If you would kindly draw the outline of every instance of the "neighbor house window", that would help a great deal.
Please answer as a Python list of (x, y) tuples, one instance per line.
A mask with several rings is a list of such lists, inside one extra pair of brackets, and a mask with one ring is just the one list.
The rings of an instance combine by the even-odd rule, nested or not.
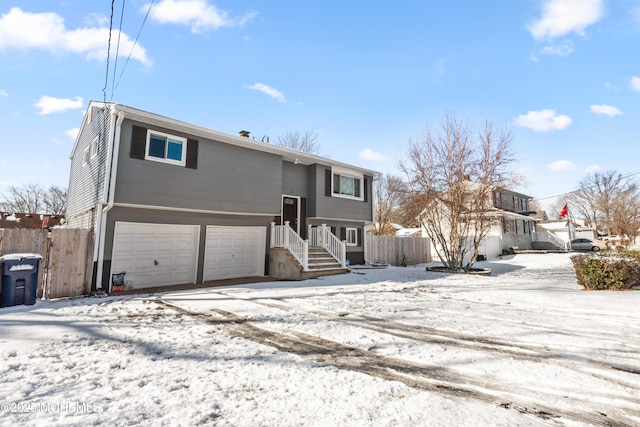
[(147, 136), (146, 159), (184, 166), (185, 166), (187, 139), (154, 131), (148, 131)]
[(342, 171), (333, 169), (332, 189), (333, 195), (347, 197), (362, 200), (363, 198), (363, 176), (356, 173), (352, 173), (348, 171)]
[(89, 162), (91, 158), (91, 147), (89, 146), (85, 148), (83, 154), (83, 166), (89, 163)]
[(357, 229), (355, 228), (346, 228), (346, 245), (349, 246), (357, 246)]

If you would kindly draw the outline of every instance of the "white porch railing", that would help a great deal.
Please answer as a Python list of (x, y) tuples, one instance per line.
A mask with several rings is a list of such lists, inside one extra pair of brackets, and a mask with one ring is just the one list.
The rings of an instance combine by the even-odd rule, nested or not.
[(554, 234), (546, 231), (540, 232), (532, 232), (532, 242), (548, 242), (553, 244), (563, 249), (568, 250), (570, 245), (570, 243), (561, 238)]
[(289, 221), (285, 221), (285, 225), (276, 225), (274, 221), (271, 224), (271, 235), (270, 246), (288, 249), (289, 251), (303, 267), (304, 271), (308, 271), (308, 240), (303, 240), (290, 226)]
[(338, 260), (343, 268), (346, 266), (346, 242), (339, 240), (331, 231), (330, 227), (326, 226), (326, 224), (317, 227), (309, 226), (308, 229), (308, 234), (310, 241), (310, 246), (315, 247), (321, 247), (325, 249), (337, 260)]
[(343, 268), (346, 266), (346, 243), (339, 240), (330, 230), (330, 228), (325, 225), (314, 227), (309, 226), (309, 234), (311, 241), (302, 239), (290, 226), (289, 221), (285, 221), (285, 225), (278, 225), (274, 222), (271, 223), (271, 233), (270, 246), (284, 248), (288, 250), (296, 259), (301, 265), (305, 271), (309, 271), (309, 247), (311, 246), (324, 248), (338, 261)]

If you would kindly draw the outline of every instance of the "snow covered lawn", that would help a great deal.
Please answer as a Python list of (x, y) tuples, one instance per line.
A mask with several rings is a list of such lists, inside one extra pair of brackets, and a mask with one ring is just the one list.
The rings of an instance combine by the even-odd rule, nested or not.
[(0, 425), (64, 425), (369, 426), (431, 426), (640, 425), (640, 292), (583, 291), (577, 284), (568, 254), (519, 255), (481, 264), (492, 269), (492, 276), (447, 275), (425, 271), (424, 265), (406, 268), (356, 269), (349, 274), (299, 282), (273, 282), (168, 293), (49, 302), (0, 309)]

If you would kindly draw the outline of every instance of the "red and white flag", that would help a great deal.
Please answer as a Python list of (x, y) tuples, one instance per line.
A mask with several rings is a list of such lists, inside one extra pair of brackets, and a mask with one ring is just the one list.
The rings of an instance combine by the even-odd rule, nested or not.
[(560, 212), (559, 215), (562, 219), (563, 218), (567, 216), (567, 205), (566, 203)]

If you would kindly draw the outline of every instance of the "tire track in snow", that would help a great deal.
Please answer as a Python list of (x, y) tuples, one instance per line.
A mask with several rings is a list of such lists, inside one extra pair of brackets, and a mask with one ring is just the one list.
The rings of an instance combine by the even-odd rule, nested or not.
[(276, 332), (256, 326), (251, 320), (233, 313), (215, 308), (211, 310), (220, 317), (188, 309), (175, 303), (164, 300), (154, 300), (154, 302), (214, 324), (223, 326), (231, 335), (276, 348), (280, 351), (294, 354), (342, 369), (353, 371), (391, 381), (401, 382), (410, 387), (424, 391), (442, 394), (451, 397), (472, 399), (508, 409), (516, 410), (523, 414), (545, 420), (552, 420), (561, 422), (562, 418), (592, 425), (611, 426), (631, 426), (636, 423), (623, 415), (609, 415), (603, 412), (593, 411), (583, 411), (568, 407), (564, 408), (549, 406), (523, 396), (515, 396), (512, 392), (500, 390), (483, 382), (477, 382), (454, 372), (442, 366), (422, 364), (380, 355), (376, 353), (297, 331)]

